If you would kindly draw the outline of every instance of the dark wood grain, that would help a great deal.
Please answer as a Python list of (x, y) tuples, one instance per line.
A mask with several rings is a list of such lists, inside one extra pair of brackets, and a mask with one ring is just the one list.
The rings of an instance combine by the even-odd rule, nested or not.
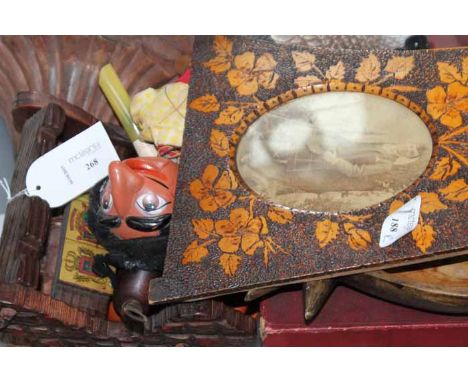
[(365, 293), (385, 299), (396, 303), (429, 311), (452, 314), (468, 314), (468, 263), (465, 256), (458, 259), (448, 259), (428, 264), (423, 264), (400, 268), (389, 271), (380, 271), (340, 278), (339, 282), (357, 289)]
[(193, 36), (137, 36), (128, 38), (113, 36), (106, 37), (96, 36), (0, 36), (0, 89), (0, 117), (5, 120), (16, 150), (19, 146), (20, 135), (15, 126), (10, 112), (17, 93), (24, 91), (36, 91), (53, 96), (82, 108), (99, 120), (116, 123), (112, 110), (98, 87), (98, 73), (101, 67), (107, 63), (112, 63), (130, 95), (151, 86), (163, 84), (178, 74), (189, 65)]
[[(0, 281), (7, 282), (17, 282), (23, 285), (37, 288), (39, 281), (39, 272), (40, 266), (39, 261), (43, 253), (49, 226), (50, 211), (47, 203), (39, 198), (22, 196), (11, 201), (6, 208), (4, 229), (0, 243)], [(65, 115), (62, 109), (56, 105), (52, 104), (37, 113), (26, 122), (21, 142), (21, 149), (18, 154), (17, 162), (11, 186), (12, 196), (25, 188), (26, 173), (33, 161), (53, 148), (64, 127)]]

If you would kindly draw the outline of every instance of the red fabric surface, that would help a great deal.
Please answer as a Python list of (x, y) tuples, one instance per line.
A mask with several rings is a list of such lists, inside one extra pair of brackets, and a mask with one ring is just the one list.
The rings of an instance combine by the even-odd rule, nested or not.
[(191, 69), (187, 69), (177, 80), (177, 82), (181, 82), (184, 83), (189, 84), (191, 76)]
[(277, 294), (263, 301), (261, 305), (262, 329), (262, 341), (264, 346), (468, 346), (468, 316), (452, 316), (425, 312), (392, 304), (340, 286), (332, 294), (317, 317), (307, 325), (304, 321), (304, 311), (302, 290), (289, 291)]

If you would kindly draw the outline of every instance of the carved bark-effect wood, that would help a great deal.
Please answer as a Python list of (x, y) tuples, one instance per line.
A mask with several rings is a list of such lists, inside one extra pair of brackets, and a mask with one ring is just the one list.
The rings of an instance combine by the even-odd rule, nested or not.
[(141, 332), (133, 332), (120, 323), (110, 322), (98, 317), (93, 317), (84, 312), (32, 289), (17, 285), (0, 283), (0, 313), (7, 307), (11, 314), (6, 327), (0, 331), (0, 340), (16, 345), (25, 346), (251, 346), (255, 344), (256, 323), (252, 318), (239, 313), (219, 301), (214, 300), (168, 306), (153, 315), (148, 329)]
[[(8, 204), (5, 216), (4, 230), (0, 244), (0, 281), (7, 282), (17, 282), (34, 288), (38, 287), (40, 266), (39, 261), (43, 253), (48, 231), (50, 212), (47, 203), (39, 198), (22, 196), (13, 200)], [(21, 143), (21, 149), (19, 153), (11, 187), (12, 196), (25, 188), (26, 173), (33, 161), (54, 147), (63, 128), (65, 119), (65, 115), (62, 109), (52, 104), (31, 117), (25, 125)]]
[(97, 36), (1, 36), (0, 41), (0, 89), (0, 116), (5, 119), (14, 143), (17, 149), (19, 142), (19, 132), (14, 129), (10, 111), (17, 93), (23, 91), (37, 91), (51, 95), (80, 107), (102, 121), (115, 122), (112, 111), (99, 88), (97, 79), (99, 70), (104, 64), (111, 62), (131, 95), (145, 88), (166, 82), (180, 72), (181, 66), (188, 65), (188, 59), (184, 59), (178, 70), (176, 64), (184, 57), (190, 56), (192, 36), (133, 36), (126, 39), (119, 37), (104, 38)]

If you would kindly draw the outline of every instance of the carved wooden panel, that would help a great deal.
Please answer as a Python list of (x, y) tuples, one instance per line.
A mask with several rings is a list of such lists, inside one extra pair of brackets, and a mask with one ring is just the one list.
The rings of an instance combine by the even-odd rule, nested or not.
[(5, 342), (21, 346), (252, 346), (256, 344), (256, 323), (254, 319), (236, 311), (222, 302), (213, 300), (194, 303), (178, 304), (162, 308), (159, 312), (151, 317), (151, 326), (145, 330), (127, 328), (121, 323), (110, 322), (98, 317), (89, 316), (84, 310), (79, 310), (32, 289), (17, 285), (0, 283), (0, 339)]
[(70, 36), (0, 36), (0, 86), (2, 90), (0, 97), (0, 116), (5, 119), (14, 143), (17, 149), (19, 142), (19, 132), (14, 129), (10, 112), (17, 93), (24, 91), (38, 91), (58, 98), (80, 107), (104, 122), (116, 122), (111, 109), (98, 86), (98, 72), (104, 64), (111, 62), (131, 95), (145, 88), (166, 82), (179, 73), (189, 64), (192, 36), (134, 36), (130, 37)]

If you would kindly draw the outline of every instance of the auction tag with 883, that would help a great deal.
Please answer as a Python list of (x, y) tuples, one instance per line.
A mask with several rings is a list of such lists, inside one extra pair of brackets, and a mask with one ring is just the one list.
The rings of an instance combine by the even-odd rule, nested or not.
[(63, 205), (89, 189), (108, 175), (108, 167), (111, 162), (120, 160), (101, 122), (97, 123), (40, 157), (31, 164), (26, 176), (26, 185), (28, 196), (37, 196), (48, 202), (51, 208)]

